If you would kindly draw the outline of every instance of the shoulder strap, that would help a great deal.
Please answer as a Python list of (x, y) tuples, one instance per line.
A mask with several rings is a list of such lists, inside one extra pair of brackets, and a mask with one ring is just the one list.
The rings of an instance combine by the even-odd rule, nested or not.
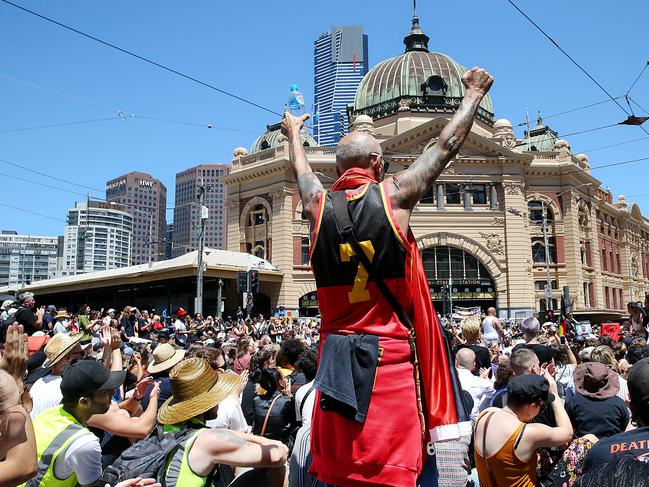
[(302, 400), (301, 401), (299, 407), (300, 415), (302, 418), (303, 414), (303, 408), (305, 403), (307, 399), (315, 389), (315, 384), (313, 384), (306, 393)]
[(345, 191), (333, 191), (331, 193), (336, 224), (340, 232), (354, 250), (357, 258), (367, 271), (369, 276), (372, 276), (377, 287), (391, 306), (404, 326), (410, 330), (413, 329), (412, 323), (394, 295), (389, 289), (382, 279), (377, 277), (376, 269), (363, 250), (355, 234), (355, 230), (354, 225), (350, 216)]
[(281, 396), (281, 394), (278, 394), (272, 401), (270, 405), (267, 413), (265, 417), (264, 421), (260, 434), (260, 436), (264, 436), (271, 411), (276, 402)]
[(482, 456), (486, 465), (489, 477), (491, 482), (494, 486), (497, 485), (494, 478), (490, 468), (489, 461), (487, 454), (486, 448), (487, 428), (488, 430), (489, 423), (495, 412), (490, 412), (486, 419), (483, 430), (482, 452)]

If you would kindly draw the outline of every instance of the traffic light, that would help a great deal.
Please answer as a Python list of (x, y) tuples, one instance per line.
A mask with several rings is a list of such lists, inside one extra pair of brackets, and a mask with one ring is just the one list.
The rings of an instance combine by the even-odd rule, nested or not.
[(248, 272), (248, 276), (249, 292), (254, 293), (258, 293), (259, 291), (259, 272), (255, 270), (251, 270), (249, 271)]
[(245, 271), (241, 271), (237, 273), (237, 288), (239, 293), (242, 293), (247, 291), (247, 274)]
[(562, 315), (565, 316), (570, 313), (572, 313), (572, 307), (570, 299), (570, 291), (569, 286), (564, 286), (562, 295), (561, 300), (561, 305)]

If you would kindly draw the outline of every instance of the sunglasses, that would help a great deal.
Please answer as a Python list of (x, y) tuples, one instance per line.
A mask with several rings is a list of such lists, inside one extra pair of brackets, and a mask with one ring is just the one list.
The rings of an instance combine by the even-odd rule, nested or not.
[(390, 165), (390, 161), (382, 154), (375, 152), (370, 152), (369, 154), (370, 156), (375, 155), (379, 157), (383, 160), (383, 170), (384, 174), (387, 174)]

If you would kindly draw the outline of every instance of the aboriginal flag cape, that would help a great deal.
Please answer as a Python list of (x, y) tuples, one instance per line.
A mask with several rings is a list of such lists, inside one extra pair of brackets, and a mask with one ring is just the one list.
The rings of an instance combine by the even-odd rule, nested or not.
[[(454, 360), (450, 344), (450, 339), (440, 325), (432, 303), (420, 252), (413, 234), (408, 227), (406, 238), (407, 251), (411, 260), (410, 292), (413, 305), (411, 319), (416, 335), (416, 343), (422, 389), (421, 393), (425, 419), (431, 442), (452, 440), (471, 433), (471, 425), (469, 416), (463, 400), (461, 387), (454, 364)], [(366, 169), (353, 168), (346, 171), (336, 182), (332, 188), (333, 191), (357, 188), (363, 184), (378, 183)], [(390, 185), (385, 185), (387, 192)]]

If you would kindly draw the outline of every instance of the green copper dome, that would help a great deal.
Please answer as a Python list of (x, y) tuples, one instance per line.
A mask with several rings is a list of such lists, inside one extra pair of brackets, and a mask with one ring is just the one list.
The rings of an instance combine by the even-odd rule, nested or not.
[[(419, 19), (414, 15), (413, 26), (408, 36), (405, 36), (406, 52), (399, 56), (383, 61), (372, 68), (365, 76), (358, 87), (353, 110), (355, 114), (365, 114), (378, 118), (389, 115), (403, 109), (418, 111), (446, 113), (455, 111), (465, 93), (461, 78), (466, 69), (446, 55), (428, 51), (428, 37), (419, 29)], [(480, 105), (478, 118), (492, 125), (494, 109), (491, 99), (487, 94)]]
[[(280, 145), (279, 139), (281, 135), (281, 123), (270, 125), (267, 126), (267, 131), (256, 139), (251, 149), (251, 153), (258, 152), (270, 148), (276, 147)], [(301, 138), (305, 147), (315, 147), (319, 145), (317, 143), (309, 134), (301, 134)]]

